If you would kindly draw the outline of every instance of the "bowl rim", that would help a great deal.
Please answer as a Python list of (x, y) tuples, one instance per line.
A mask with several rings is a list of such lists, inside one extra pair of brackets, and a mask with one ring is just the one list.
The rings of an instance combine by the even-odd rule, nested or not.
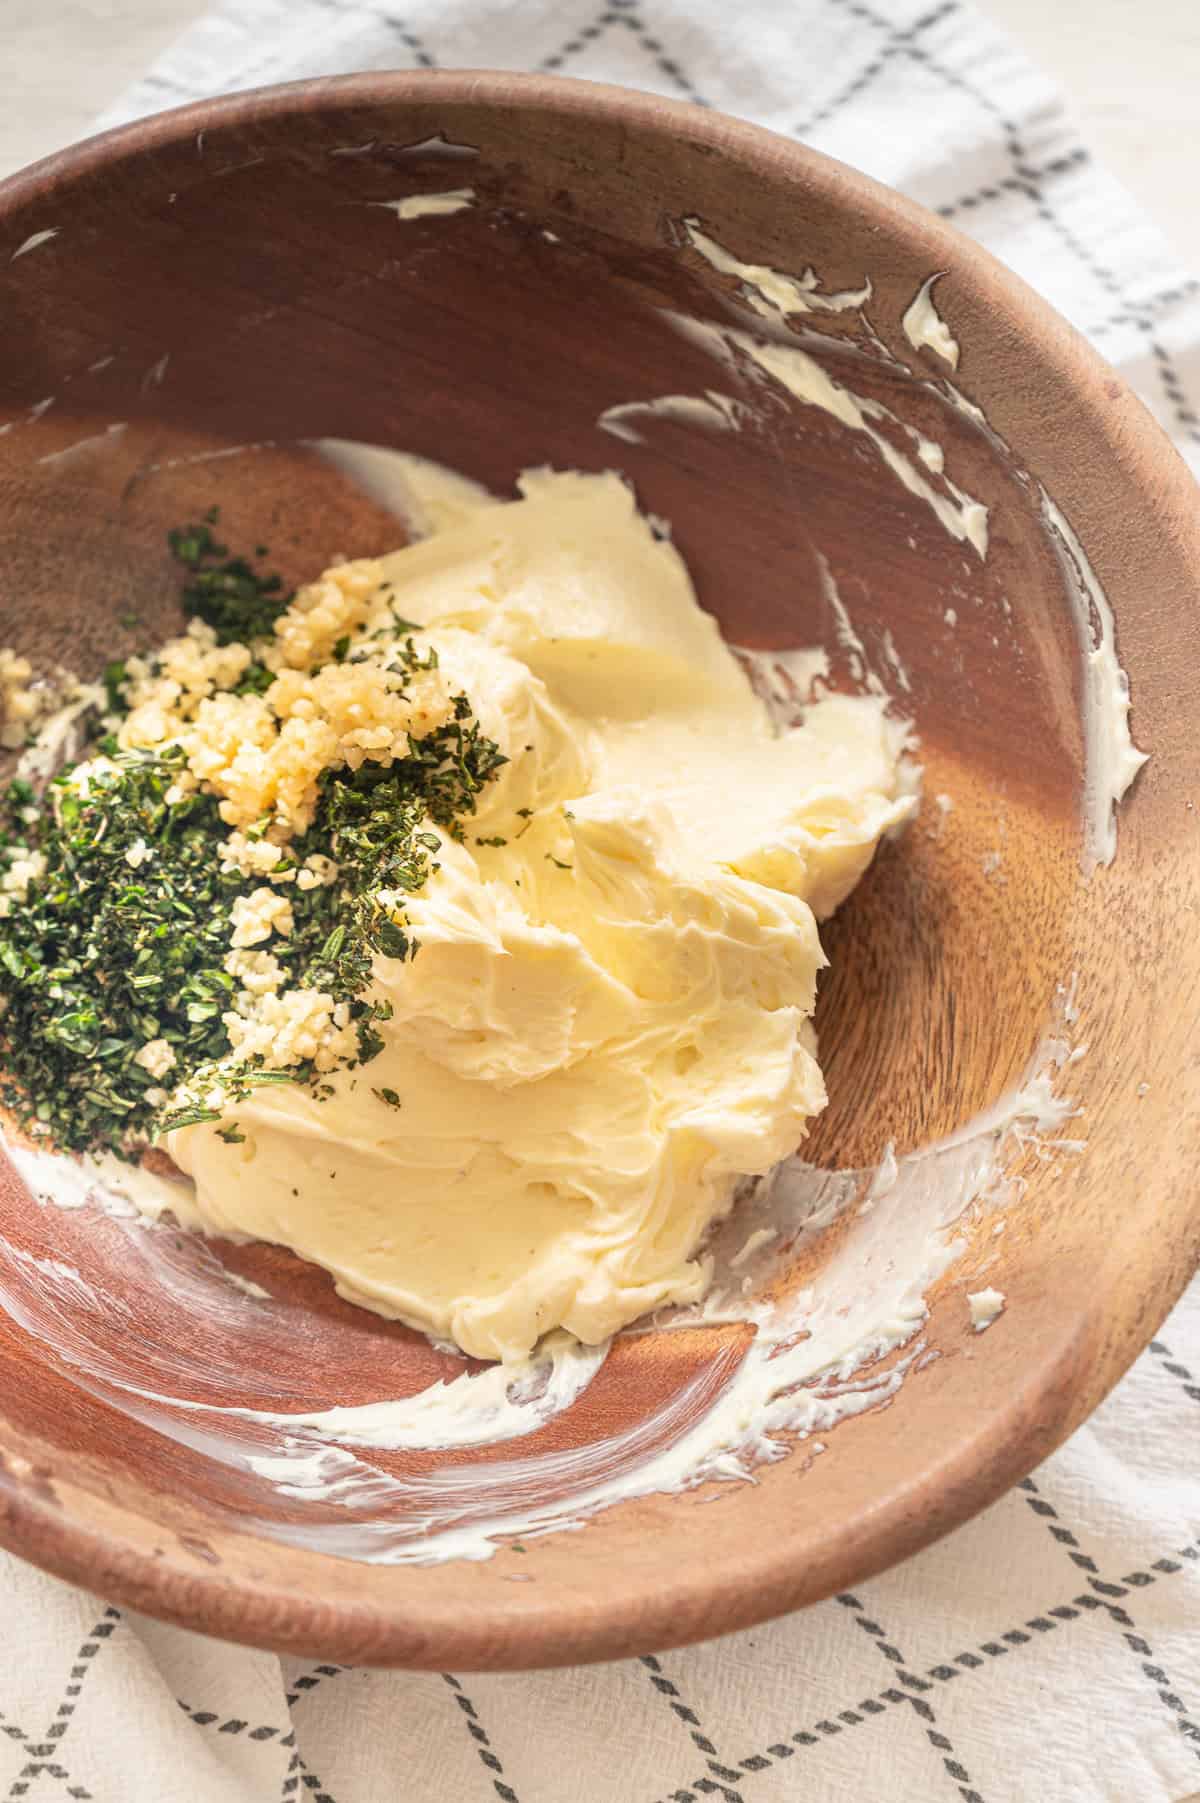
[[(1089, 1315), (989, 1420), (990, 1446), (969, 1431), (922, 1469), (920, 1481), (865, 1510), (822, 1561), (777, 1545), (739, 1548), (720, 1569), (686, 1570), (644, 1598), (633, 1621), (622, 1598), (556, 1599), (497, 1623), (496, 1612), (441, 1605), (416, 1585), (411, 1602), (336, 1600), (339, 1559), (307, 1553), (309, 1566), (329, 1567), (324, 1594), (299, 1594), (274, 1574), (232, 1576), (151, 1550), (131, 1537), (83, 1518), (30, 1483), (0, 1441), (0, 1544), (58, 1576), (191, 1629), (265, 1648), (353, 1663), (467, 1670), (524, 1669), (629, 1656), (740, 1629), (846, 1589), (923, 1548), (995, 1501), (1053, 1451), (1105, 1396), (1149, 1340), (1200, 1262), (1200, 1240), (1192, 1240), (1169, 1273), (1159, 1300), (1128, 1336), (1099, 1336)], [(646, 133), (686, 140), (720, 152), (750, 174), (768, 170), (833, 206), (887, 214), (932, 260), (968, 268), (975, 287), (1030, 336), (1032, 359), (1079, 393), (1079, 410), (1090, 441), (1125, 466), (1145, 488), (1154, 481), (1157, 516), (1200, 570), (1200, 519), (1193, 477), (1174, 447), (1126, 382), (1052, 306), (982, 246), (915, 201), (808, 145), (718, 111), (645, 91), (556, 75), (496, 70), (378, 70), (305, 79), (198, 100), (114, 127), (46, 156), (0, 182), (0, 221), (80, 178), (211, 129), (356, 106), (471, 104), (637, 124)], [(56, 1478), (60, 1492), (90, 1494)]]

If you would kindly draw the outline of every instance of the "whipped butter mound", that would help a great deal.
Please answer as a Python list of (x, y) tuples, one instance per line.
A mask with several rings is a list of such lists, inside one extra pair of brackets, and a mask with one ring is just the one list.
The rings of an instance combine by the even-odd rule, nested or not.
[[(708, 1226), (729, 1210), (740, 1177), (765, 1172), (795, 1149), (826, 1098), (810, 1023), (823, 956), (816, 927), (861, 877), (881, 836), (915, 809), (901, 732), (876, 699), (828, 696), (807, 709), (803, 725), (780, 735), (697, 599), (681, 557), (653, 533), (618, 477), (539, 472), (523, 478), (518, 502), (457, 504), (434, 535), (372, 565), (342, 566), (339, 584), (354, 588), (351, 644), (401, 616), (435, 649), (440, 693), (469, 692), (482, 729), (508, 759), (482, 792), (461, 841), (443, 834), (428, 881), (404, 903), (417, 955), (376, 959), (371, 996), (391, 1008), (381, 1052), (367, 1064), (330, 1071), (323, 1095), (301, 1087), (260, 1088), (230, 1111), (243, 1138), (230, 1140), (215, 1122), (176, 1130), (168, 1148), (195, 1183), (198, 1212), (209, 1227), (282, 1243), (331, 1271), (343, 1296), (455, 1341), (472, 1356), (516, 1360), (556, 1326), (594, 1343), (654, 1306), (701, 1296), (710, 1272), (700, 1249)], [(222, 777), (230, 821), (242, 820), (236, 752)], [(242, 760), (277, 791), (271, 745)], [(350, 737), (331, 695), (316, 712), (323, 730)]]

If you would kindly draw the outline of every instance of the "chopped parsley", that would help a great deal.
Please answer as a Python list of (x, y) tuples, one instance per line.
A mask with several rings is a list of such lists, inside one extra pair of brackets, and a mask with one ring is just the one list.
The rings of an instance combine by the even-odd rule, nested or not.
[(127, 666), (124, 661), (114, 661), (107, 664), (103, 672), (102, 680), (105, 691), (107, 709), (110, 714), (125, 711), (121, 695), (121, 689), (128, 676)]
[[(264, 877), (221, 868), (228, 831), (215, 797), (182, 782), (187, 763), (180, 745), (122, 751), (110, 730), (91, 746), (85, 780), (67, 768), (38, 799), (29, 783), (15, 780), (0, 797), (0, 877), (24, 863), (28, 879), (0, 917), (0, 1103), (25, 1127), (65, 1150), (110, 1149), (125, 1157), (171, 1128), (221, 1119), (226, 1107), (265, 1083), (307, 1083), (318, 1097), (330, 1091), (311, 1061), (273, 1071), (260, 1058), (234, 1062), (225, 1020), (241, 984), (225, 969), (233, 935), (234, 904), (264, 885)], [(417, 952), (404, 904), (435, 872), (442, 833), (459, 840), (480, 792), (506, 759), (481, 729), (466, 695), (457, 694), (443, 724), (410, 740), (395, 762), (323, 769), (311, 825), (287, 846), (276, 875), (316, 857), (337, 866), (333, 881), (279, 885), (292, 910), (291, 933), (272, 935), (268, 950), (282, 970), (281, 988), (319, 990), (345, 1006), (360, 1063), (379, 1053), (391, 1004), (368, 995), (374, 958), (409, 959)], [(170, 533), (171, 549), (190, 575), (183, 601), (225, 644), (266, 637), (288, 600), (279, 577), (261, 577), (212, 537), (213, 515)], [(402, 677), (436, 667), (432, 648), (420, 650), (409, 633), (389, 654), (388, 668)], [(125, 710), (126, 666), (114, 662), (105, 672), (110, 729)], [(244, 673), (237, 692), (261, 695), (274, 676), (257, 660)], [(251, 844), (266, 837), (270, 816), (244, 832)], [(219, 1129), (230, 1145), (245, 1139), (232, 1119)], [(390, 1106), (402, 1105), (393, 1090), (375, 1091)]]
[[(29, 883), (25, 901), (0, 922), (0, 992), (7, 1004), (0, 1024), (4, 1037), (0, 1099), (22, 1119), (36, 1118), (58, 1143), (76, 1150), (95, 1144), (115, 1145), (148, 1127), (155, 1109), (145, 1098), (160, 1080), (133, 1060), (146, 1043), (163, 1039), (177, 1063), (196, 1069), (228, 1050), (220, 1015), (234, 984), (222, 967), (230, 939), (229, 906), (238, 884), (220, 875), (212, 844), (220, 827), (215, 800), (200, 795), (171, 805), (165, 797), (183, 762), (180, 751), (159, 754), (123, 753), (81, 793), (63, 776), (53, 783), (36, 823), (17, 825), (12, 815), (21, 798), (9, 789), (5, 841), (18, 834), (47, 860), (44, 872)], [(157, 853), (133, 870), (125, 855), (140, 840)]]
[(259, 694), (265, 693), (275, 679), (275, 673), (259, 661), (252, 661), (243, 674), (233, 692), (238, 695)]
[[(279, 574), (260, 575), (246, 558), (230, 555), (228, 547), (218, 542), (211, 529), (218, 519), (218, 509), (212, 508), (201, 523), (171, 529), (167, 542), (174, 557), (190, 575), (181, 595), (186, 612), (212, 626), (219, 644), (250, 643), (271, 634), (275, 621), (292, 600)], [(256, 556), (265, 555), (265, 547), (258, 546)]]

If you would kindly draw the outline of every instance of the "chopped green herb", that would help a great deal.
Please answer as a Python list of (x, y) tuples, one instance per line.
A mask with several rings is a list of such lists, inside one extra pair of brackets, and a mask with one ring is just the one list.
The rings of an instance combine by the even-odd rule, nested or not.
[[(221, 1120), (224, 1109), (261, 1085), (300, 1082), (320, 1098), (332, 1092), (309, 1062), (279, 1071), (232, 1059), (226, 1017), (237, 1005), (237, 981), (224, 967), (231, 945), (233, 904), (262, 882), (221, 865), (227, 831), (215, 796), (183, 785), (185, 752), (172, 742), (154, 750), (122, 750), (111, 732), (90, 747), (110, 760), (76, 784), (69, 769), (52, 782), (40, 802), (28, 782), (14, 782), (0, 798), (0, 870), (36, 851), (45, 862), (19, 904), (0, 917), (0, 1102), (22, 1123), (68, 1151), (108, 1147), (123, 1156), (179, 1127)], [(338, 866), (334, 882), (289, 888), (293, 931), (271, 942), (286, 987), (319, 989), (348, 1010), (361, 1063), (380, 1052), (391, 1004), (367, 997), (376, 958), (409, 959), (418, 951), (403, 905), (435, 872), (443, 834), (460, 839), (481, 790), (507, 759), (481, 729), (466, 695), (453, 696), (451, 718), (423, 737), (410, 737), (402, 759), (323, 771), (312, 822), (275, 870), (295, 869), (315, 855)], [(227, 643), (265, 636), (287, 603), (279, 577), (261, 577), (214, 539), (215, 508), (201, 522), (170, 533), (171, 549), (190, 575), (184, 603)], [(390, 667), (405, 674), (437, 667), (432, 647), (421, 652), (410, 635), (393, 652)], [(110, 713), (125, 712), (126, 665), (116, 661), (104, 672)], [(265, 693), (274, 675), (259, 658), (244, 672), (236, 693)], [(274, 822), (269, 814), (244, 830), (250, 843), (261, 842)], [(245, 1137), (230, 1120), (218, 1130), (229, 1144)]]
[(400, 1097), (394, 1089), (389, 1087), (372, 1088), (372, 1093), (384, 1103), (397, 1109), (402, 1106)]
[(121, 688), (127, 678), (127, 668), (124, 661), (114, 661), (107, 664), (103, 672), (102, 680), (106, 693), (108, 712), (125, 712), (125, 706), (121, 693)]
[[(150, 1040), (165, 1039), (178, 1065), (196, 1069), (228, 1049), (218, 997), (227, 994), (223, 963), (230, 937), (229, 907), (239, 881), (221, 876), (212, 844), (221, 827), (214, 798), (197, 795), (169, 804), (165, 798), (182, 765), (182, 753), (170, 747), (162, 753), (119, 752), (113, 770), (93, 773), (85, 795), (64, 776), (54, 782), (32, 838), (46, 861), (45, 872), (29, 884), (25, 903), (0, 922), (0, 991), (7, 1000), (0, 1099), (26, 1119), (32, 1105), (57, 1142), (74, 1150), (103, 1142), (115, 1146), (149, 1127), (155, 1109), (143, 1098), (157, 1081), (134, 1057)], [(124, 854), (139, 841), (157, 852), (133, 874)]]
[(162, 1133), (188, 1126), (213, 1122), (220, 1119), (219, 1111), (198, 1107), (189, 1109), (181, 1109), (171, 1116), (155, 1133), (160, 1138)]
[(275, 673), (258, 661), (253, 661), (246, 669), (241, 679), (233, 691), (236, 695), (264, 694), (275, 680)]
[(547, 852), (545, 858), (561, 870), (569, 871), (573, 869), (573, 865), (567, 862), (561, 860)]
[(182, 590), (185, 609), (212, 627), (220, 644), (255, 641), (270, 634), (276, 620), (292, 600), (278, 574), (261, 575), (242, 557), (230, 556), (228, 548), (216, 540), (210, 528), (217, 518), (217, 509), (210, 509), (203, 523), (172, 529), (167, 536), (172, 555), (189, 572), (190, 580)]
[(240, 1131), (236, 1122), (230, 1121), (217, 1129), (218, 1136), (228, 1144), (245, 1143), (246, 1135)]
[(498, 847), (506, 846), (508, 842), (506, 837), (499, 835), (491, 836), (476, 836), (476, 844), (481, 846)]

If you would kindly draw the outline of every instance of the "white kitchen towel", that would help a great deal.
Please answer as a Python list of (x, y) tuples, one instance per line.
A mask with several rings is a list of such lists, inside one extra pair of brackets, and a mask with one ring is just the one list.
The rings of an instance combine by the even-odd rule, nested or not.
[[(0, 1798), (94, 1799), (96, 1803), (495, 1803), (785, 1803), (1200, 1803), (1200, 1289), (1194, 1288), (1117, 1391), (1063, 1450), (982, 1517), (896, 1571), (797, 1616), (689, 1651), (525, 1677), (385, 1674), (273, 1658), (158, 1625), (6, 1560), (0, 1566), (7, 1657), (0, 1669)], [(236, 87), (368, 67), (488, 66), (553, 70), (648, 88), (742, 115), (817, 145), (900, 187), (984, 241), (1063, 311), (1133, 383), (1185, 453), (1200, 467), (1200, 299), (1164, 242), (1080, 143), (1052, 86), (973, 10), (952, 0), (546, 0), (408, 0), (403, 16), (358, 0), (239, 0), (200, 21), (104, 123)]]

